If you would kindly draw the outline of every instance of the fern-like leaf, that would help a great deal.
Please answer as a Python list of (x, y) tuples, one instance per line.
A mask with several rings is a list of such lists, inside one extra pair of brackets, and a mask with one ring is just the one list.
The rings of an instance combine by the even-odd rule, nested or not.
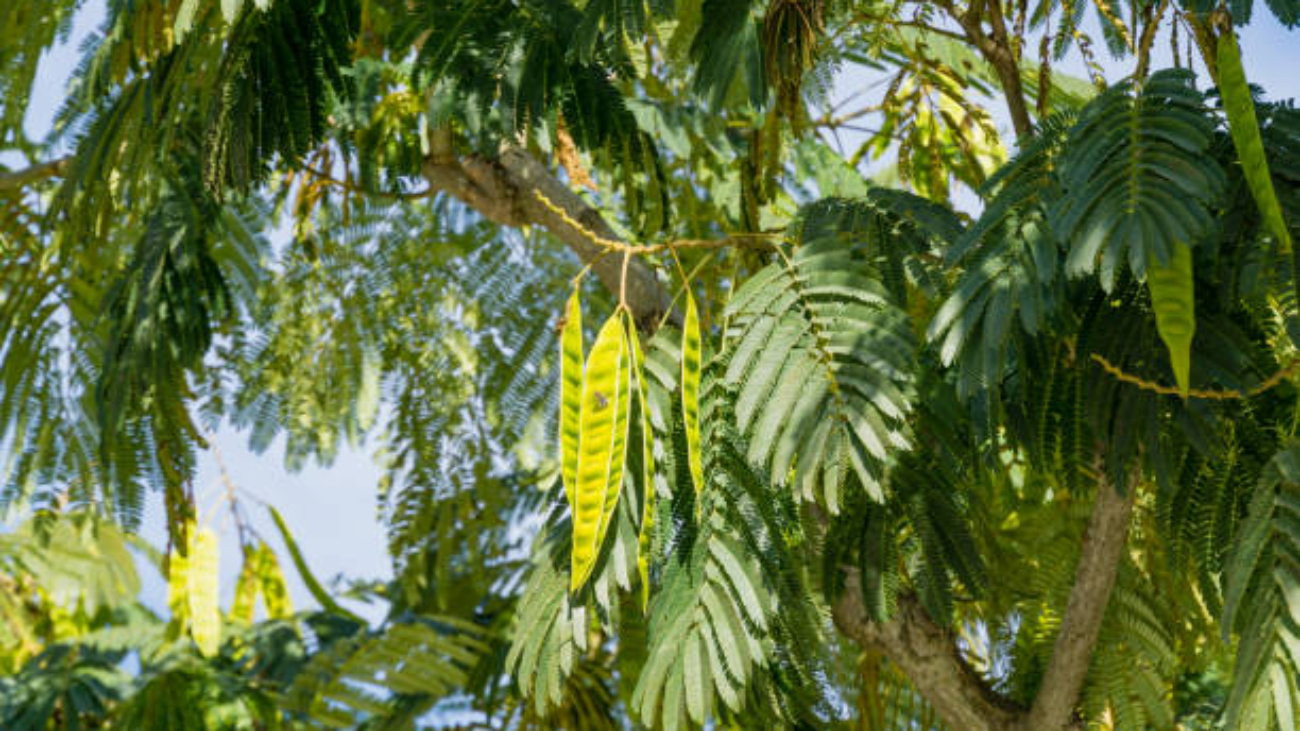
[(1083, 109), (1061, 159), (1061, 179), (1066, 192), (1052, 209), (1053, 228), (1071, 243), (1066, 272), (1075, 277), (1098, 272), (1103, 288), (1111, 292), (1124, 262), (1139, 282), (1145, 278), (1148, 261), (1169, 265), (1176, 241), (1195, 247), (1211, 229), (1214, 218), (1210, 207), (1223, 185), (1224, 174), (1208, 151), (1214, 124), (1206, 113), (1201, 94), (1193, 88), (1191, 72), (1177, 69), (1158, 72), (1141, 84), (1125, 83), (1113, 87)]
[(735, 411), (738, 429), (749, 441), (749, 457), (784, 484), (792, 479), (804, 499), (819, 499), (837, 511), (848, 468), (853, 470), (862, 485), (877, 499), (883, 498), (881, 467), (891, 450), (909, 448), (900, 423), (910, 408), (908, 394), (913, 366), (913, 340), (907, 318), (862, 259), (835, 237), (806, 241), (797, 251), (760, 271), (740, 288), (728, 306), (729, 325), (727, 336), (734, 343), (725, 377), (726, 383), (739, 388)]
[(1228, 728), (1268, 728), (1269, 716), (1274, 716), (1279, 728), (1295, 728), (1295, 709), (1300, 702), (1294, 679), (1300, 666), (1300, 542), (1300, 444), (1291, 441), (1282, 448), (1263, 471), (1246, 519), (1227, 558), (1223, 574), (1225, 580), (1223, 626), (1225, 634), (1235, 631), (1239, 635), (1233, 687), (1226, 708)]

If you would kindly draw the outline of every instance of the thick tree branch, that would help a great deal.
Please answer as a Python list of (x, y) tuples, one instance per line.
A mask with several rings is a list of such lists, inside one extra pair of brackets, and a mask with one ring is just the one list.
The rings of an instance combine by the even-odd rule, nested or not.
[(1123, 495), (1106, 479), (1104, 464), (1097, 464), (1097, 492), (1093, 509), (1083, 540), (1075, 579), (1050, 660), (1037, 696), (1021, 727), (1025, 731), (1056, 731), (1074, 726), (1073, 711), (1084, 683), (1124, 550), (1135, 498), (1136, 485), (1128, 484)]
[[(457, 158), (436, 145), (423, 167), (423, 174), (434, 190), (444, 192), (458, 199), (492, 221), (507, 226), (541, 226), (569, 246), (583, 262), (591, 264), (593, 272), (609, 291), (618, 294), (621, 288), (622, 256), (610, 255), (592, 238), (621, 240), (600, 214), (524, 150), (514, 145), (503, 146), (498, 157), (466, 156)], [(670, 297), (650, 268), (635, 257), (629, 264), (624, 298), (641, 328), (651, 331), (670, 305)]]
[(844, 566), (846, 577), (843, 593), (833, 608), (835, 627), (864, 647), (878, 648), (902, 670), (950, 728), (974, 731), (1057, 731), (1082, 728), (1074, 714), (1122, 558), (1134, 502), (1136, 485), (1129, 485), (1123, 496), (1104, 478), (1104, 468), (1098, 467), (1097, 499), (1082, 541), (1076, 576), (1048, 667), (1032, 707), (1026, 711), (1001, 695), (966, 664), (951, 633), (934, 622), (914, 595), (901, 595), (895, 616), (886, 622), (872, 622), (862, 602), (858, 569)]
[(885, 623), (871, 622), (862, 601), (859, 575), (856, 569), (847, 568), (843, 593), (833, 608), (833, 618), (837, 628), (862, 646), (879, 648), (905, 674), (941, 717), (947, 727), (967, 731), (1002, 731), (1015, 728), (1024, 711), (997, 693), (962, 659), (953, 636), (930, 617), (914, 595), (899, 596), (896, 615)]

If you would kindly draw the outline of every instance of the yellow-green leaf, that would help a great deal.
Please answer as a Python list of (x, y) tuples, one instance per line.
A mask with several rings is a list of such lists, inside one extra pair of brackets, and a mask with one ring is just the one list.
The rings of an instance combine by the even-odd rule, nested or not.
[(243, 561), (236, 585), (235, 592), (230, 614), (232, 620), (250, 624), (254, 621), (255, 605), (258, 589), (258, 580), (256, 560), (256, 550), (246, 545), (243, 550)]
[(642, 517), (638, 539), (637, 567), (640, 579), (643, 612), (648, 605), (650, 587), (649, 578), (649, 553), (652, 536), (656, 495), (654, 480), (653, 434), (650, 416), (650, 406), (647, 383), (643, 369), (644, 357), (635, 324), (629, 315), (624, 325), (628, 335), (633, 373), (637, 385), (636, 394), (638, 398), (641, 418), (642, 450), (642, 488), (644, 492)]
[(186, 576), (186, 601), (189, 618), (190, 633), (202, 655), (209, 657), (214, 656), (219, 652), (221, 632), (220, 612), (218, 603), (219, 549), (218, 538), (211, 529), (206, 527), (192, 533)]
[(1194, 298), (1194, 285), (1191, 249), (1186, 243), (1177, 242), (1174, 247), (1168, 266), (1159, 264), (1154, 258), (1148, 262), (1147, 279), (1158, 331), (1169, 352), (1173, 372), (1181, 393), (1185, 397), (1189, 392), (1191, 345), (1195, 329)]
[(681, 363), (681, 386), (683, 417), (687, 441), (689, 470), (698, 496), (704, 486), (702, 465), (701, 442), (699, 419), (699, 390), (701, 374), (701, 340), (699, 319), (694, 297), (687, 291), (687, 309), (683, 333)]
[(287, 591), (287, 586), (283, 572), (276, 556), (267, 544), (261, 543), (256, 551), (256, 570), (268, 619), (286, 619), (293, 615), (293, 606)]
[[(168, 607), (172, 620), (183, 634), (188, 624), (188, 586), (189, 562), (187, 556), (180, 551), (173, 547), (168, 560)], [(187, 536), (193, 536), (195, 530), (192, 522), (185, 526), (185, 532)], [(190, 550), (187, 545), (185, 552), (187, 555)]]
[(578, 457), (583, 381), (583, 342), (581, 304), (576, 287), (568, 300), (561, 337), (561, 351), (559, 439), (561, 450), (562, 479), (566, 497), (571, 510), (573, 509)]
[(1217, 49), (1218, 80), (1231, 135), (1241, 163), (1244, 177), (1266, 224), (1278, 241), (1284, 253), (1291, 250), (1290, 234), (1273, 186), (1255, 112), (1255, 107), (1244, 71), (1235, 33), (1228, 31), (1220, 37)]
[(576, 591), (584, 584), (593, 569), (619, 494), (624, 469), (630, 390), (630, 366), (621, 319), (616, 313), (602, 326), (588, 359), (584, 375), (580, 420), (579, 453), (573, 503), (573, 537), (571, 579), (571, 590)]
[(173, 26), (173, 30), (176, 42), (180, 44), (193, 28), (195, 16), (199, 6), (199, 0), (182, 0), (176, 14)]

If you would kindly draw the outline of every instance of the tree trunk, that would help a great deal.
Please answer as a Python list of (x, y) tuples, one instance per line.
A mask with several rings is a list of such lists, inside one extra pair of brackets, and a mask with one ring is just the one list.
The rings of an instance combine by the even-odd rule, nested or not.
[(1014, 728), (1025, 711), (996, 693), (961, 657), (955, 639), (947, 629), (936, 624), (914, 595), (899, 596), (896, 615), (885, 623), (870, 622), (863, 603), (857, 569), (848, 569), (843, 594), (833, 609), (833, 618), (838, 629), (863, 647), (878, 647), (912, 682), (950, 729), (966, 731), (1003, 731)]
[(1105, 468), (1099, 459), (1096, 468), (1098, 474), (1096, 502), (1085, 533), (1075, 578), (1050, 661), (1033, 704), (1021, 727), (1025, 731), (1054, 731), (1073, 725), (1073, 710), (1083, 686), (1122, 558), (1135, 499), (1136, 484), (1126, 485), (1123, 496), (1105, 477)]
[(900, 596), (895, 617), (883, 623), (871, 622), (862, 602), (858, 569), (847, 566), (844, 590), (832, 611), (836, 627), (860, 645), (879, 649), (907, 676), (948, 727), (956, 731), (1058, 731), (1083, 727), (1073, 713), (1083, 686), (1123, 554), (1135, 498), (1136, 484), (1127, 485), (1123, 496), (1105, 478), (1103, 469), (1099, 464), (1095, 502), (1082, 542), (1076, 576), (1046, 673), (1031, 709), (1025, 710), (994, 691), (989, 684), (966, 664), (950, 631), (936, 624), (913, 595)]

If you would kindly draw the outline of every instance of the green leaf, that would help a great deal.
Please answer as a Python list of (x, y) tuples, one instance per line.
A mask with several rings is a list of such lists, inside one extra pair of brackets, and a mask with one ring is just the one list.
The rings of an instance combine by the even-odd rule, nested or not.
[(1272, 699), (1274, 712), (1281, 721), (1291, 714), (1299, 701), (1296, 692), (1297, 659), (1294, 648), (1300, 647), (1300, 530), (1300, 444), (1292, 440), (1279, 450), (1262, 472), (1248, 512), (1223, 566), (1224, 598), (1222, 627), (1226, 640), (1235, 630), (1238, 640), (1232, 687), (1225, 710), (1227, 728), (1245, 728), (1243, 719), (1256, 715), (1255, 707)]
[(949, 265), (961, 265), (961, 273), (928, 324), (926, 338), (939, 347), (939, 355), (945, 365), (955, 365), (958, 393), (966, 399), (1002, 382), (1006, 374), (1014, 337), (1021, 332), (1034, 336), (1045, 328), (1065, 299), (1064, 251), (1047, 215), (1048, 205), (1059, 198), (1062, 190), (1055, 170), (1061, 146), (1074, 119), (1070, 116), (1057, 116), (1044, 121), (1035, 136), (989, 180), (982, 192), (986, 202), (979, 218), (956, 238), (944, 255)]
[(582, 312), (579, 293), (575, 287), (566, 306), (565, 321), (561, 335), (560, 418), (560, 435), (562, 478), (566, 497), (571, 511), (574, 506), (574, 494), (577, 472), (583, 381), (583, 349)]
[(1154, 260), (1148, 262), (1147, 282), (1150, 293), (1158, 331), (1169, 352), (1172, 370), (1181, 393), (1186, 398), (1190, 385), (1190, 366), (1192, 341), (1196, 327), (1194, 309), (1194, 281), (1191, 248), (1182, 242), (1174, 242), (1171, 261), (1165, 266)]
[(630, 397), (630, 364), (621, 317), (617, 312), (607, 320), (598, 334), (585, 367), (580, 420), (580, 434), (573, 508), (573, 540), (571, 574), (571, 592), (581, 588), (593, 570), (617, 502), (623, 478)]
[(1224, 183), (1224, 174), (1209, 151), (1214, 125), (1188, 71), (1173, 69), (1157, 72), (1139, 85), (1129, 82), (1111, 88), (1085, 107), (1071, 132), (1060, 161), (1061, 196), (1052, 207), (1050, 218), (1053, 230), (1071, 244), (1065, 271), (1075, 277), (1096, 273), (1105, 291), (1112, 291), (1119, 273), (1125, 265), (1139, 281), (1145, 278), (1147, 262), (1168, 263), (1177, 241), (1194, 247), (1212, 230), (1215, 215), (1210, 209)]
[[(231, 188), (242, 191), (266, 179), (273, 158), (279, 156), (282, 163), (295, 164), (322, 142), (333, 123), (330, 104), (335, 100), (348, 98), (352, 90), (343, 73), (352, 62), (354, 40), (360, 25), (360, 3), (355, 0), (277, 0), (264, 10), (239, 12), (225, 41), (221, 62), (211, 82), (217, 89), (215, 104), (204, 137), (204, 178), (209, 188), (218, 195)], [(231, 10), (240, 0), (222, 0)]]
[(1234, 31), (1227, 31), (1220, 36), (1217, 51), (1219, 85), (1232, 139), (1239, 156), (1244, 176), (1266, 225), (1276, 238), (1283, 252), (1288, 254), (1292, 248), (1290, 234), (1274, 188), (1255, 112), (1255, 105), (1247, 81)]
[(869, 265), (855, 255), (853, 248), (830, 231), (803, 245), (788, 259), (770, 264), (745, 283), (728, 304), (728, 339), (733, 342), (725, 376), (726, 385), (739, 388), (734, 412), (738, 430), (747, 439), (749, 460), (769, 470), (774, 481), (794, 484), (801, 499), (822, 501), (835, 513), (850, 469), (874, 500), (883, 500), (883, 468), (891, 450), (909, 448), (902, 421), (910, 409), (909, 392), (914, 366), (914, 341), (907, 314), (893, 302)]
[(699, 391), (702, 361), (700, 325), (698, 313), (693, 295), (688, 290), (686, 316), (682, 338), (681, 381), (682, 408), (685, 427), (690, 472), (697, 496), (705, 488), (702, 468), (701, 437), (699, 418)]

